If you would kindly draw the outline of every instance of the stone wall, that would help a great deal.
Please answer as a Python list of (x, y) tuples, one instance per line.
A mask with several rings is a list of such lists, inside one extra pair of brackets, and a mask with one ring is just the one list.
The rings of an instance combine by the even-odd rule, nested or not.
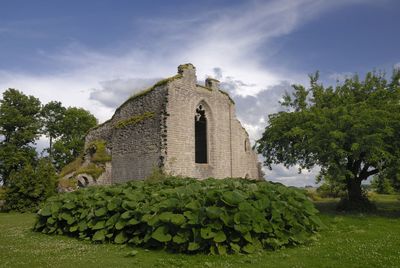
[[(214, 79), (207, 79), (204, 87), (197, 84), (197, 80), (194, 67), (190, 64), (178, 66), (178, 75), (159, 82), (154, 87), (139, 95), (128, 100), (118, 108), (112, 118), (96, 128), (90, 131), (86, 137), (86, 146), (96, 140), (105, 140), (112, 157), (111, 165), (107, 165), (107, 171), (102, 176), (100, 181), (118, 183), (136, 179), (143, 179), (150, 175), (155, 168), (163, 168), (166, 173), (174, 175), (180, 175), (201, 178), (213, 177), (217, 178), (234, 177), (245, 177), (258, 179), (257, 157), (250, 147), (246, 148), (245, 143), (248, 139), (248, 135), (235, 116), (234, 103), (227, 94), (219, 90), (219, 82)], [(200, 103), (205, 111), (207, 122), (207, 136), (208, 162), (204, 164), (195, 164), (195, 112)]]
[[(134, 179), (143, 179), (150, 175), (153, 170), (162, 166), (161, 152), (162, 144), (162, 140), (161, 131), (165, 114), (164, 115), (167, 94), (165, 86), (161, 86), (143, 95), (128, 102), (119, 109), (115, 116), (117, 117), (119, 122), (133, 118), (137, 118), (136, 123), (127, 125), (121, 128), (115, 127), (113, 131), (112, 140), (112, 173), (113, 183), (119, 183)], [(143, 117), (141, 121), (139, 117)]]
[[(165, 169), (166, 172), (176, 175), (181, 175), (199, 178), (216, 177), (214, 178), (237, 177), (243, 177), (247, 175), (250, 178), (258, 179), (257, 162), (254, 152), (250, 150), (244, 151), (244, 143), (248, 137), (247, 133), (240, 124), (235, 115), (234, 104), (227, 94), (219, 91), (219, 82), (214, 79), (207, 79), (205, 83), (207, 87), (197, 85), (197, 79), (195, 73), (195, 69), (191, 64), (180, 70), (182, 78), (171, 82), (168, 87), (167, 124), (167, 139)], [(195, 164), (195, 124), (194, 120), (196, 108), (201, 104), (204, 108), (207, 120), (207, 130), (208, 164)]]

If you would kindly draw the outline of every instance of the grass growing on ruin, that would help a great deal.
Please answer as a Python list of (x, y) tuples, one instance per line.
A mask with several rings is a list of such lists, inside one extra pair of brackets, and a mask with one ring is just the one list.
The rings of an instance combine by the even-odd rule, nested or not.
[(79, 169), (83, 162), (83, 157), (80, 155), (73, 161), (68, 164), (64, 167), (62, 169), (59, 175), (59, 177), (64, 177), (64, 176), (73, 172)]
[(397, 267), (400, 262), (400, 241), (398, 237), (400, 230), (400, 202), (397, 196), (378, 196), (373, 196), (378, 206), (378, 213), (369, 215), (363, 214), (347, 214), (337, 213), (334, 209), (336, 200), (324, 200), (316, 203), (321, 212), (321, 218), (328, 228), (320, 233), (320, 237), (311, 244), (293, 248), (282, 249), (276, 252), (264, 251), (258, 254), (221, 256), (172, 254), (164, 251), (149, 251), (141, 249), (136, 249), (136, 256), (132, 248), (110, 244), (93, 244), (89, 242), (63, 236), (50, 236), (30, 231), (35, 219), (33, 214), (0, 213), (0, 267), (130, 267), (276, 267)]
[(106, 143), (106, 141), (102, 140), (95, 140), (88, 145), (88, 149), (86, 150), (90, 150), (93, 153), (91, 157), (92, 158), (91, 161), (93, 161), (95, 163), (105, 163), (111, 161), (112, 159), (111, 155), (107, 152)]

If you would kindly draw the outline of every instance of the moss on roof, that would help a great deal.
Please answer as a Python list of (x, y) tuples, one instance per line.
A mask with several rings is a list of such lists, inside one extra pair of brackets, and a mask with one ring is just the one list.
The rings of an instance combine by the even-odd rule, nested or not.
[(146, 89), (135, 94), (130, 97), (122, 104), (116, 109), (116, 111), (120, 110), (124, 105), (132, 100), (148, 94), (148, 93), (152, 91), (156, 88), (164, 85), (168, 83), (177, 79), (181, 78), (182, 76), (181, 74), (177, 74), (177, 75), (164, 79), (161, 80), (156, 83), (152, 86)]

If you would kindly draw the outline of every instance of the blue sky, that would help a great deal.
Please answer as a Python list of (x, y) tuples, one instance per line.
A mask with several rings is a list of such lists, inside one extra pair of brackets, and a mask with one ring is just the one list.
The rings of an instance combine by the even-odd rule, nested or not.
[[(200, 82), (207, 76), (217, 77), (237, 102), (237, 114), (253, 140), (259, 137), (266, 123), (266, 115), (279, 109), (277, 102), (292, 83), (307, 83), (307, 75), (319, 69), (323, 83), (334, 84), (336, 80), (355, 73), (361, 74), (374, 69), (390, 72), (394, 66), (400, 66), (400, 15), (400, 1), (392, 0), (371, 1), (353, 0), (324, 1), (320, 0), (275, 1), (72, 1), (0, 1), (0, 93), (10, 87), (17, 88), (28, 94), (36, 95), (45, 103), (51, 100), (60, 100), (67, 106), (80, 106), (90, 110), (102, 121), (110, 117), (117, 105), (130, 95), (160, 78), (175, 74), (177, 65), (191, 61), (197, 68)], [(312, 184), (315, 172), (297, 175), (295, 171), (277, 167), (272, 172), (268, 171), (267, 176), (292, 185)], [(47, 143), (43, 138), (38, 144)]]

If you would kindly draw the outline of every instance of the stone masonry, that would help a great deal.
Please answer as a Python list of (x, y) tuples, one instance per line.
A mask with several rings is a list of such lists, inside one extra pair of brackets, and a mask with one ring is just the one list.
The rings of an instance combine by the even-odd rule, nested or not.
[(126, 181), (146, 178), (156, 169), (162, 169), (166, 174), (187, 176), (201, 179), (211, 177), (217, 178), (236, 177), (242, 177), (260, 179), (257, 156), (250, 146), (248, 134), (236, 118), (234, 103), (228, 94), (219, 89), (219, 81), (209, 78), (205, 82), (205, 86), (198, 85), (194, 66), (190, 64), (178, 66), (178, 74), (173, 77), (160, 81), (150, 88), (130, 98), (118, 108), (111, 119), (93, 129), (87, 134), (85, 142), (86, 146), (100, 140), (105, 142), (107, 150), (111, 156), (111, 162), (106, 164), (107, 169), (99, 178), (98, 184), (120, 183)]

